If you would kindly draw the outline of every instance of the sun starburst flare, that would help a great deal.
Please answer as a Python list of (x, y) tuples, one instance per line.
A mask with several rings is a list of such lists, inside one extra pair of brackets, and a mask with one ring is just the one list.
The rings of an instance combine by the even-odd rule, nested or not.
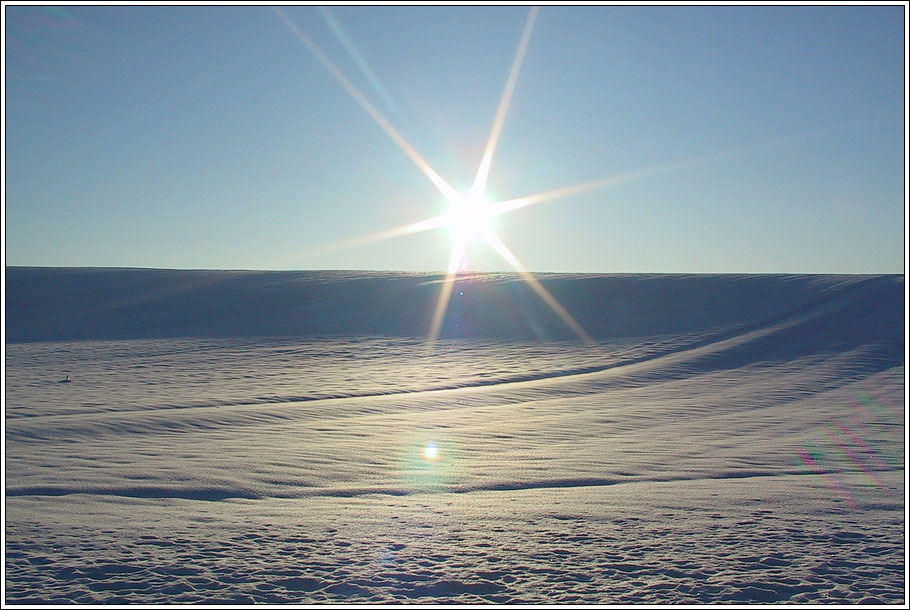
[[(472, 186), (467, 193), (459, 193), (442, 178), (391, 123), (361, 92), (282, 9), (273, 6), (273, 11), (298, 39), (386, 134), (391, 138), (446, 198), (449, 208), (445, 214), (400, 227), (341, 242), (322, 248), (319, 253), (326, 253), (433, 229), (449, 228), (454, 236), (446, 273), (429, 328), (429, 339), (434, 342), (439, 336), (468, 243), (481, 238), (512, 267), (559, 317), (585, 342), (592, 342), (591, 338), (565, 308), (543, 286), (496, 235), (491, 226), (492, 219), (503, 213), (545, 201), (565, 197), (605, 186), (609, 183), (608, 178), (500, 202), (486, 202), (485, 191), (491, 166), (539, 10), (536, 6), (530, 9)], [(377, 78), (374, 87), (383, 90)]]

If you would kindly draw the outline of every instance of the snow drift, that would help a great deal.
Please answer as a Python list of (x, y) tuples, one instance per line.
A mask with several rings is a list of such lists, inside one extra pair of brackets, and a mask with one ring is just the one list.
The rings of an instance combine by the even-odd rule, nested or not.
[(904, 277), (900, 276), (685, 275), (539, 275), (541, 281), (597, 342), (584, 343), (514, 274), (460, 276), (439, 342), (424, 341), (442, 281), (441, 275), (361, 272), (241, 272), (7, 268), (6, 459), (6, 602), (110, 603), (469, 602), (685, 603), (834, 602), (904, 602)]

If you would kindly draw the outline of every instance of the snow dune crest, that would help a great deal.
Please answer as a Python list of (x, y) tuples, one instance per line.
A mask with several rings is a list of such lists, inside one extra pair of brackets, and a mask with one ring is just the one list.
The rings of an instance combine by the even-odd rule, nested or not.
[[(327, 338), (375, 336), (425, 338), (443, 276), (423, 273), (314, 271), (289, 272), (7, 267), (7, 341), (16, 342), (192, 337), (268, 337)], [(903, 276), (773, 275), (550, 274), (539, 274), (540, 281), (592, 336), (601, 340), (735, 329), (766, 323), (842, 298), (871, 310), (849, 322), (862, 322), (856, 333), (865, 335), (878, 320), (885, 323), (902, 312)], [(444, 338), (528, 340), (573, 340), (577, 337), (515, 273), (462, 274), (440, 335)]]

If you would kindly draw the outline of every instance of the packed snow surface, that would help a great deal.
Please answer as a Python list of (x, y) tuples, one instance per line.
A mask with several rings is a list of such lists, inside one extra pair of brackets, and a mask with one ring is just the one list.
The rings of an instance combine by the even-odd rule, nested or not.
[(434, 275), (357, 272), (289, 273), (7, 268), (5, 381), (5, 601), (9, 603), (330, 602), (541, 602), (662, 603), (905, 602), (904, 276), (540, 275), (542, 282), (595, 340), (585, 344), (516, 275), (496, 274), (459, 277), (440, 340), (424, 340), (443, 278)]

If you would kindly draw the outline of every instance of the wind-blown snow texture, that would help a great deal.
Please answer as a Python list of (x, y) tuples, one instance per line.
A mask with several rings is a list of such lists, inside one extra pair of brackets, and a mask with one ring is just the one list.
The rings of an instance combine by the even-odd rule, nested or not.
[(678, 275), (541, 275), (539, 279), (597, 341), (584, 345), (518, 277), (504, 273), (460, 278), (439, 343), (423, 341), (440, 287), (440, 275), (364, 272), (246, 272), (6, 268), (6, 602), (138, 602), (481, 601), (572, 602), (904, 602), (904, 276)]

